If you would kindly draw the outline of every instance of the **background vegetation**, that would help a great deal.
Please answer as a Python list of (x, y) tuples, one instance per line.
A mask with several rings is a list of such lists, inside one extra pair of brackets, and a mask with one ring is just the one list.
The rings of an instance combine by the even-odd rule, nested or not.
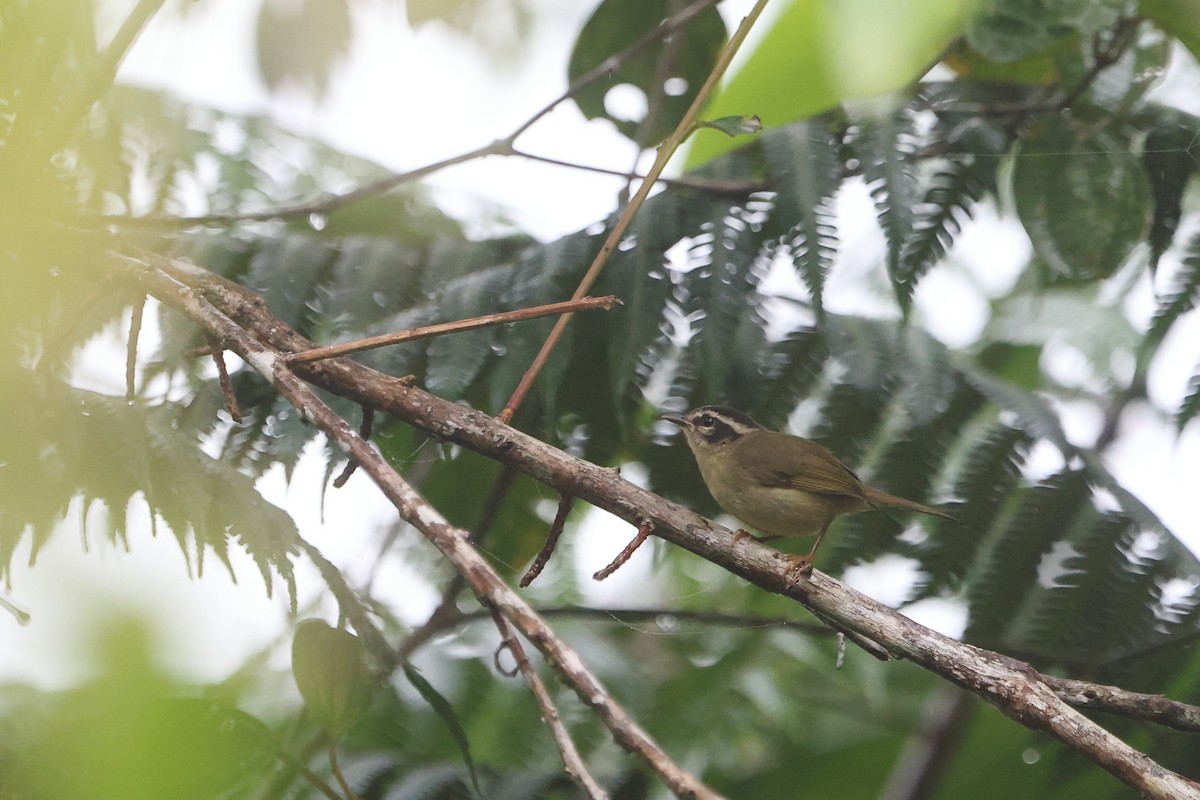
[[(716, 401), (819, 440), (888, 492), (952, 506), (963, 526), (869, 514), (843, 521), (817, 565), (835, 576), (857, 563), (905, 563), (914, 577), (903, 604), (938, 598), (966, 611), (964, 640), (1027, 660), (1042, 670), (1200, 703), (1200, 562), (1109, 470), (1107, 455), (1131, 409), (1148, 410), (1184, 433), (1200, 413), (1200, 363), (1176, 377), (1182, 400), (1168, 409), (1148, 402), (1146, 378), (1176, 326), (1195, 317), (1200, 291), (1200, 242), (1192, 177), (1200, 163), (1200, 119), (1150, 93), (1168, 69), (1195, 71), (1200, 10), (1185, 0), (988, 3), (950, 10), (932, 1), (780, 4), (785, 7), (703, 116), (758, 114), (766, 129), (751, 138), (701, 130), (684, 157), (688, 171), (648, 201), (596, 285), (624, 307), (577, 317), (513, 425), (592, 462), (644, 471), (650, 489), (716, 515), (682, 442), (654, 423), (658, 414)], [(131, 400), (82, 389), (69, 367), (78, 347), (100, 331), (126, 330), (141, 293), (107, 274), (105, 253), (147, 249), (184, 258), (261, 293), (273, 313), (315, 341), (351, 338), (565, 299), (574, 289), (613, 220), (546, 243), (515, 229), (489, 239), (443, 211), (418, 185), (271, 123), (113, 82), (122, 55), (161, 2), (141, 2), (111, 40), (99, 37), (92, 3), (10, 0), (0, 8), (0, 204), (4, 289), (0, 310), (0, 569), (29, 541), (35, 554), (72, 507), (103, 509), (103, 534), (130, 546), (127, 513), (146, 513), (198, 563), (244, 550), (294, 607), (296, 562), (315, 562), (386, 678), (367, 698), (334, 698), (361, 713), (320, 710), (311, 693), (342, 686), (345, 664), (311, 667), (306, 712), (285, 671), (263, 653), (218, 685), (173, 679), (132, 622), (98, 636), (103, 674), (71, 691), (0, 688), (0, 797), (303, 797), (343, 793), (321, 744), (332, 730), (348, 785), (362, 798), (576, 797), (527, 689), (491, 662), (495, 632), (455, 575), (407, 530), (380, 531), (381, 549), (414, 565), (443, 596), (442, 614), (414, 629), (396, 604), (339, 572), (253, 484), (274, 464), (293, 470), (315, 431), (253, 371), (234, 367), (231, 381), (244, 419), (228, 416), (211, 362), (188, 354), (206, 343), (191, 322), (149, 304), (162, 338), (140, 357)], [(674, 758), (729, 797), (977, 797), (1128, 797), (1132, 791), (1087, 762), (906, 663), (878, 663), (855, 650), (834, 670), (835, 640), (798, 617), (797, 608), (683, 552), (659, 549), (647, 600), (671, 599), (643, 616), (584, 611), (568, 548), (534, 588), (558, 629)], [(470, 451), (438, 447), (410, 478), (451, 521), (472, 530), (500, 573), (516, 581), (546, 535), (540, 485)], [(492, 414), (501, 409), (553, 323), (536, 321), (371, 351), (361, 362)], [(694, 19), (574, 96), (585, 116), (606, 118), (605, 92), (619, 83), (642, 89), (647, 116), (611, 121), (641, 147), (652, 148), (675, 126), (728, 36), (716, 6), (703, 6)], [(970, 341), (943, 344), (913, 302), (927, 276), (955, 268), (955, 243), (976, 214), (991, 207), (1020, 222), (1033, 247), (1018, 276), (999, 290), (980, 289), (988, 317)], [(353, 2), (263, 3), (257, 57), (266, 82), (321, 90), (353, 46)], [(682, 3), (604, 0), (580, 32), (563, 84), (636, 42)], [(558, 704), (589, 766), (615, 798), (660, 797), (663, 791), (565, 691)], [(847, 258), (840, 202), (866, 188), (885, 246), (842, 290), (870, 302), (826, 304)], [(1172, 770), (1200, 777), (1194, 735), (1108, 718), (1104, 724)], [(386, 458), (403, 464), (426, 437), (407, 424), (378, 419), (373, 440)], [(435, 12), (468, 31), (474, 2)], [(1102, 419), (1089, 436), (1067, 435), (1071, 414)], [(924, 739), (945, 757), (922, 767), (911, 752)], [(354, 203), (327, 198), (380, 181)], [(1153, 314), (1130, 312), (1153, 286)], [(328, 398), (347, 420), (360, 418), (355, 405)], [(345, 461), (325, 448), (330, 480)], [(434, 12), (410, 2), (414, 25)], [(916, 769), (923, 781), (907, 794), (900, 788)], [(767, 290), (792, 275), (794, 291)]]

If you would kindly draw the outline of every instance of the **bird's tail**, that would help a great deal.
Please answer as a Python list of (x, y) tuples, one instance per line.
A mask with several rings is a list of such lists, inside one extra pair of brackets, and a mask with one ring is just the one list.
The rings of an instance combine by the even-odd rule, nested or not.
[(946, 512), (912, 501), (874, 489), (868, 486), (866, 490), (866, 497), (872, 507), (886, 506), (908, 510), (935, 516), (957, 522), (956, 518)]

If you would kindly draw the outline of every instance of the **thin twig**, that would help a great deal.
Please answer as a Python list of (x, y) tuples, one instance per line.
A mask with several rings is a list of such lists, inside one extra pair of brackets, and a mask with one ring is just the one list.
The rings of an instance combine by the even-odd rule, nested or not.
[[(743, 20), (720, 54), (710, 74), (696, 95), (691, 105), (672, 133), (658, 149), (658, 155), (646, 178), (619, 218), (577, 287), (572, 299), (580, 299), (589, 291), (612, 253), (623, 237), (634, 216), (648, 197), (656, 181), (677, 149), (692, 133), (701, 110), (769, 0), (758, 0), (752, 10)], [(503, 423), (509, 423), (574, 315), (568, 313), (559, 317), (533, 362), (523, 375), (516, 389), (498, 416)]]
[(209, 346), (213, 360), (217, 368), (219, 385), (228, 411), (235, 422), (241, 422), (242, 418), (224, 358), (224, 349), (216, 339), (210, 339)]
[(600, 297), (588, 297), (570, 301), (560, 302), (421, 327), (313, 349), (291, 354), (286, 357), (290, 363), (307, 363), (419, 339), (468, 331), (493, 326), (571, 312), (597, 309), (610, 310), (622, 302), (614, 296), (609, 295)]
[(344, 795), (345, 800), (358, 800), (356, 793), (352, 790), (342, 772), (338, 759), (336, 742), (331, 739), (327, 742), (328, 753), (331, 771), (335, 778)]
[(608, 800), (609, 795), (596, 781), (588, 770), (561, 718), (558, 710), (541, 678), (533, 668), (520, 642), (513, 633), (506, 620), (497, 610), (492, 609), (492, 617), (502, 639), (502, 646), (512, 654), (518, 671), (525, 679), (541, 710), (541, 718), (549, 728), (563, 760), (566, 772), (583, 790), (591, 800)]
[[(373, 430), (374, 414), (374, 410), (369, 406), (361, 405), (362, 418), (359, 430), (359, 436), (364, 440), (369, 440)], [(341, 474), (333, 481), (334, 488), (342, 488), (351, 476), (356, 471), (358, 464), (351, 458), (347, 463)]]
[[(768, 189), (770, 184), (760, 180), (733, 180), (725, 181), (683, 176), (670, 178), (660, 176), (656, 183), (666, 186), (698, 190), (719, 195), (730, 195), (741, 196)], [(628, 171), (585, 164), (531, 153), (514, 147), (511, 155), (533, 161), (573, 169), (621, 178), (629, 182), (644, 182), (648, 177), (634, 171)]]
[(132, 305), (130, 325), (127, 343), (125, 378), (126, 386), (126, 399), (132, 401), (136, 395), (135, 381), (138, 344), (143, 321), (144, 310), (147, 297), (142, 293)]
[(539, 576), (552, 555), (563, 530), (567, 518), (571, 509), (573, 498), (567, 494), (562, 494), (560, 500), (556, 515), (551, 525), (544, 545), (529, 568), (519, 582), (520, 588), (526, 588)]
[(593, 579), (597, 581), (603, 581), (626, 563), (633, 554), (646, 540), (654, 530), (654, 524), (648, 520), (643, 520), (639, 523), (636, 535), (614, 559), (609, 565), (594, 573)]

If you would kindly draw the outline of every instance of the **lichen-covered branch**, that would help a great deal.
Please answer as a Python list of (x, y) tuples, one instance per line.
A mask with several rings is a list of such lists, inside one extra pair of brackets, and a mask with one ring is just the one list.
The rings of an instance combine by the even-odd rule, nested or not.
[[(652, 521), (656, 535), (715, 563), (764, 589), (794, 598), (830, 624), (876, 643), (891, 656), (907, 659), (983, 698), (1019, 723), (1058, 739), (1149, 798), (1200, 800), (1200, 785), (1166, 769), (1076, 710), (1037, 672), (1023, 662), (952, 639), (927, 628), (819, 572), (798, 583), (789, 582), (787, 558), (778, 551), (746, 539), (735, 545), (732, 532), (625, 480), (611, 470), (577, 459), (474, 409), (445, 401), (396, 379), (342, 358), (294, 367), (297, 375), (323, 388), (392, 415), (440, 437), (510, 465), (558, 490), (597, 506), (635, 525), (637, 520)], [(662, 772), (670, 762), (613, 701), (577, 657), (558, 640), (538, 615), (490, 569), (458, 529), (448, 525), (341, 420), (335, 417), (289, 372), (279, 374), (285, 353), (312, 348), (312, 343), (272, 316), (259, 296), (194, 266), (148, 255), (145, 263), (121, 258), (120, 269), (169, 305), (182, 309), (263, 373), (273, 376), (280, 391), (361, 463), (405, 517), (423, 531), (469, 581), (484, 602), (498, 608), (547, 659), (627, 747), (638, 751)], [(713, 796), (693, 779), (665, 772), (676, 793)]]

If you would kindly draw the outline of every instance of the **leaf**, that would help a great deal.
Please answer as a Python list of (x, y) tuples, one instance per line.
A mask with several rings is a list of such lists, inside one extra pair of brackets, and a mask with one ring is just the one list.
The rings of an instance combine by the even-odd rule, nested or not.
[[(472, 331), (436, 337), (427, 349), (428, 366), (425, 379), (428, 391), (456, 401), (465, 392), (493, 353), (496, 337), (496, 327), (487, 327)], [(454, 282), (435, 302), (444, 321), (454, 321), (506, 310), (497, 302), (512, 278), (513, 268), (506, 265), (475, 273)]]
[[(843, 0), (833, 3), (796, 2), (785, 5), (760, 41), (718, 91), (703, 112), (707, 118), (750, 113), (760, 116), (768, 130), (831, 110), (847, 100), (874, 98), (897, 91), (918, 81), (951, 42), (959, 36), (978, 0), (955, 3), (903, 0), (881, 3), (874, 0)], [(690, 170), (736, 148), (742, 143), (717, 133), (700, 130), (690, 140), (685, 164)]]
[(1017, 153), (1013, 175), (1013, 193), (1017, 210), (1038, 254), (1057, 275), (1073, 280), (1084, 281), (1109, 277), (1126, 258), (1146, 232), (1150, 215), (1150, 197), (1146, 178), (1134, 154), (1116, 137), (1105, 132), (1085, 140), (1059, 124), (1023, 145)]
[(1162, 255), (1171, 245), (1182, 214), (1182, 197), (1190, 180), (1200, 167), (1200, 118), (1174, 109), (1156, 109), (1157, 122), (1148, 133), (1143, 147), (1142, 162), (1148, 181), (1154, 206), (1149, 236), (1151, 272), (1155, 270)]
[(781, 235), (795, 265), (811, 294), (813, 305), (819, 314), (823, 314), (823, 287), (837, 248), (836, 221), (833, 200), (842, 180), (839, 145), (826, 120), (814, 119), (772, 131), (761, 140), (776, 192), (772, 221), (773, 229), (787, 231)]
[(1139, 0), (1138, 7), (1140, 12), (1153, 21), (1167, 33), (1176, 38), (1189, 50), (1194, 57), (1200, 58), (1200, 17), (1196, 13), (1196, 8), (1193, 0)]
[(1179, 409), (1176, 416), (1176, 429), (1181, 432), (1188, 424), (1200, 414), (1200, 365), (1192, 376), (1188, 383), (1188, 392)]
[(995, 174), (999, 156), (1007, 145), (1007, 138), (988, 124), (964, 126), (969, 135), (960, 131), (949, 145), (965, 151), (947, 160), (946, 165), (929, 179), (922, 199), (916, 207), (912, 232), (904, 241), (894, 277), (894, 285), (901, 308), (908, 309), (917, 283), (924, 274), (944, 258), (965, 221), (971, 219), (974, 207), (985, 195), (996, 193)]
[(1049, 48), (1063, 38), (1074, 35), (1084, 39), (1094, 33), (1111, 27), (1119, 20), (1125, 5), (1119, 0), (1065, 0), (1061, 2), (1043, 2), (1039, 0), (988, 0), (980, 13), (974, 16), (967, 27), (967, 41), (993, 61), (1004, 63), (1029, 57)]
[(1174, 276), (1172, 289), (1160, 299), (1157, 310), (1145, 337), (1147, 345), (1153, 352), (1164, 339), (1177, 320), (1200, 304), (1200, 232), (1192, 238), (1182, 259), (1178, 273)]
[(378, 682), (367, 665), (367, 649), (358, 637), (346, 630), (334, 628), (317, 619), (305, 619), (296, 624), (292, 647), (292, 672), (302, 699), (319, 724), (335, 739), (339, 738), (363, 717), (370, 705)]
[(445, 723), (456, 742), (468, 771), (476, 796), (481, 795), (475, 766), (466, 734), (453, 707), (447, 699), (432, 686), (416, 668), (407, 662), (402, 665), (405, 676), (422, 697)]
[(746, 212), (739, 208), (717, 208), (717, 217), (704, 225), (699, 236), (693, 238), (693, 245), (688, 255), (689, 261), (698, 266), (687, 273), (686, 282), (703, 309), (703, 318), (696, 323), (698, 330), (691, 344), (699, 350), (700, 374), (704, 394), (713, 402), (725, 401), (725, 382), (737, 354), (746, 352), (733, 346), (740, 325), (745, 317), (757, 317), (752, 300), (761, 272), (755, 269), (757, 252), (751, 243), (755, 239)]
[(261, 5), (257, 25), (256, 53), (259, 74), (270, 90), (277, 90), (287, 85), (310, 89), (317, 99), (323, 95), (328, 86), (334, 67), (347, 58), (353, 36), (353, 24), (348, 3), (325, 0), (300, 0), (296, 4), (279, 0), (267, 0)]
[(913, 289), (912, 276), (902, 266), (902, 258), (907, 238), (913, 231), (915, 220), (915, 208), (918, 198), (915, 158), (916, 137), (912, 113), (905, 107), (862, 120), (863, 135), (854, 144), (862, 163), (862, 172), (876, 206), (877, 215), (887, 242), (886, 267), (898, 300), (903, 310), (907, 312)]
[(696, 124), (701, 127), (718, 130), (731, 137), (756, 134), (762, 131), (762, 123), (757, 115), (734, 115), (722, 117), (712, 120), (701, 120)]
[[(657, 42), (627, 58), (602, 79), (585, 86), (573, 95), (574, 102), (588, 119), (606, 118), (622, 133), (643, 148), (662, 141), (679, 123), (707, 78), (726, 39), (726, 28), (717, 10), (711, 7), (702, 11), (686, 25), (664, 41)], [(568, 78), (571, 83), (655, 29), (679, 7), (665, 0), (602, 0), (579, 34), (568, 67)], [(610, 92), (618, 86), (630, 86), (640, 91), (647, 108), (638, 119), (616, 114), (609, 110)]]

